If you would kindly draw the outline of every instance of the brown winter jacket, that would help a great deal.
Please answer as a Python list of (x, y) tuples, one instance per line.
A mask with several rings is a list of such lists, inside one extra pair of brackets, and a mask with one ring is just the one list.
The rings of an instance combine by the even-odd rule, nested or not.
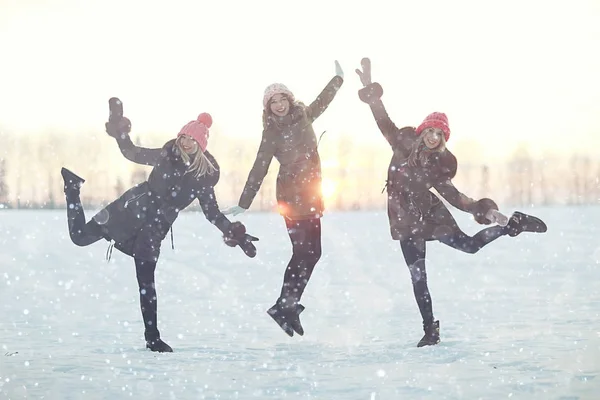
[(457, 167), (456, 157), (447, 149), (432, 155), (426, 165), (409, 166), (407, 160), (415, 144), (419, 138), (414, 127), (406, 127), (399, 129), (391, 120), (381, 100), (383, 90), (378, 83), (372, 83), (359, 91), (359, 98), (369, 105), (379, 128), (391, 146), (394, 153), (388, 169), (387, 189), (388, 197), (388, 215), (392, 239), (402, 240), (412, 237), (416, 237), (431, 240), (450, 234), (459, 229), (455, 220), (441, 201), (430, 189), (433, 188), (453, 206), (462, 211), (483, 216), (491, 203), (473, 200), (461, 193), (452, 183)]
[(321, 218), (324, 208), (321, 187), (321, 166), (319, 154), (317, 148), (317, 140), (312, 124), (327, 108), (343, 83), (343, 79), (339, 76), (335, 76), (327, 85), (317, 98), (308, 107), (298, 102), (292, 105), (289, 114), (281, 119), (270, 114), (266, 119), (265, 127), (255, 161), (251, 170), (239, 201), (239, 206), (248, 209), (256, 195), (267, 173), (273, 157), (277, 159), (280, 164), (276, 188), (276, 196), (280, 214), (290, 219), (298, 219)]

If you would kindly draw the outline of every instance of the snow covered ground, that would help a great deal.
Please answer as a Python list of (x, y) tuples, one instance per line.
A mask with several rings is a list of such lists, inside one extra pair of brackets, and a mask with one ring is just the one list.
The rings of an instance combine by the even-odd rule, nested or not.
[[(504, 237), (472, 256), (435, 243), (428, 244), (428, 273), (435, 315), (441, 322), (442, 343), (435, 347), (415, 348), (423, 332), (409, 277), (398, 244), (390, 240), (385, 212), (328, 213), (323, 221), (323, 254), (303, 299), (305, 336), (290, 338), (265, 314), (278, 295), (291, 248), (280, 216), (269, 214), (241, 215), (250, 233), (260, 237), (256, 259), (223, 245), (219, 232), (198, 213), (183, 213), (174, 226), (175, 251), (165, 239), (157, 273), (160, 330), (165, 341), (176, 350), (171, 354), (158, 354), (145, 350), (133, 261), (115, 249), (109, 262), (105, 261), (106, 241), (81, 249), (68, 240), (65, 211), (0, 211), (0, 399), (355, 399), (596, 399), (600, 390), (600, 227), (600, 207), (524, 209), (547, 220), (549, 231), (545, 234), (524, 234), (516, 238)], [(468, 216), (457, 214), (458, 220), (468, 233), (480, 229)]]

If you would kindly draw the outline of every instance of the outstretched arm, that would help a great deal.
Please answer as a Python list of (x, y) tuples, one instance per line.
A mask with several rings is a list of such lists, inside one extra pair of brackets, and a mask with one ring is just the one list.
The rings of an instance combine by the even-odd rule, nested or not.
[(247, 179), (246, 183), (240, 198), (238, 205), (245, 209), (249, 208), (259, 190), (266, 175), (275, 152), (275, 144), (266, 129), (263, 133), (261, 142), (255, 161)]
[(115, 138), (121, 152), (126, 159), (138, 164), (153, 166), (157, 164), (162, 155), (162, 149), (160, 148), (150, 149), (137, 146), (131, 141), (129, 134), (131, 127), (131, 122), (126, 118), (124, 117), (116, 123), (106, 122), (106, 132), (111, 136)]
[(214, 225), (224, 234), (228, 232), (231, 222), (219, 209), (214, 188), (219, 179), (219, 172), (215, 171), (216, 176), (214, 180), (202, 188), (198, 196), (198, 200), (202, 210), (207, 220)]
[(219, 209), (214, 190), (214, 187), (219, 179), (219, 172), (216, 170), (214, 178), (203, 187), (198, 196), (201, 207), (206, 218), (222, 232), (225, 244), (231, 247), (239, 246), (248, 257), (256, 257), (256, 248), (252, 242), (260, 240), (259, 239), (246, 233), (246, 227), (239, 221), (232, 223)]
[(371, 82), (371, 66), (369, 58), (363, 58), (361, 63), (363, 70), (355, 69), (360, 78), (364, 88), (359, 90), (359, 96), (360, 100), (368, 104), (379, 128), (382, 133), (391, 146), (395, 149), (399, 147), (408, 148), (411, 141), (408, 141), (407, 146), (403, 145), (403, 137), (406, 132), (411, 131), (411, 128), (407, 128), (399, 129), (394, 123), (389, 116), (381, 99), (383, 94), (383, 90), (380, 84)]
[[(395, 149), (401, 146), (408, 149), (409, 145), (403, 145), (403, 138), (406, 132), (412, 132), (412, 128), (405, 128), (399, 129), (391, 119), (388, 114), (380, 97), (384, 93), (379, 83), (373, 83), (359, 91), (359, 96), (361, 100), (369, 105), (378, 127), (381, 132), (391, 146), (391, 147)], [(407, 143), (412, 143), (412, 141), (407, 141)]]
[(343, 83), (343, 72), (340, 66), (336, 59), (336, 76), (334, 76), (315, 100), (308, 107), (307, 113), (312, 122), (318, 118), (327, 108), (334, 98)]
[(448, 179), (434, 185), (434, 188), (439, 192), (441, 196), (445, 199), (453, 206), (460, 210), (465, 212), (472, 213), (476, 202), (474, 199), (468, 197), (459, 191), (453, 184), (450, 179)]
[(129, 160), (135, 163), (144, 165), (148, 165), (152, 166), (156, 165), (161, 157), (162, 149), (158, 148), (153, 149), (136, 146), (127, 135), (125, 139), (117, 139), (117, 143), (122, 154)]

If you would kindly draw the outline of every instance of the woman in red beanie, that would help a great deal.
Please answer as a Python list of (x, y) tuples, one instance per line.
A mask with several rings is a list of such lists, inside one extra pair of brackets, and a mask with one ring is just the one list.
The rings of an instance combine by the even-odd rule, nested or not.
[(379, 128), (391, 146), (393, 155), (388, 171), (387, 185), (388, 203), (388, 215), (392, 239), (399, 241), (412, 278), (414, 293), (423, 321), (424, 334), (417, 347), (439, 344), (439, 321), (434, 321), (431, 298), (427, 285), (425, 262), (426, 241), (437, 240), (456, 249), (472, 254), (499, 237), (506, 235), (514, 237), (523, 232), (547, 232), (546, 224), (539, 219), (516, 211), (505, 226), (496, 225), (482, 230), (470, 238), (459, 227), (449, 211), (437, 196), (429, 190), (433, 188), (452, 205), (462, 211), (472, 214), (478, 223), (488, 225), (492, 223), (498, 207), (493, 200), (486, 198), (476, 201), (464, 195), (452, 184), (457, 168), (457, 159), (445, 146), (450, 137), (450, 128), (445, 114), (436, 112), (429, 114), (417, 128), (411, 127), (397, 128), (389, 117), (381, 100), (383, 90), (379, 83), (371, 83), (370, 59), (364, 58), (362, 62), (362, 70), (356, 69), (364, 88), (359, 91), (359, 98), (369, 105)]
[(327, 108), (343, 83), (343, 71), (336, 60), (336, 74), (313, 102), (308, 107), (296, 100), (294, 95), (285, 85), (278, 83), (272, 84), (265, 89), (263, 97), (263, 133), (258, 152), (237, 206), (233, 206), (223, 213), (236, 215), (248, 209), (259, 190), (274, 156), (279, 162), (280, 167), (277, 179), (276, 194), (280, 214), (283, 216), (292, 245), (292, 256), (287, 266), (280, 295), (275, 304), (267, 312), (290, 337), (295, 332), (302, 336), (304, 332), (298, 315), (305, 309), (299, 302), (315, 266), (321, 257), (321, 220), (324, 208), (321, 187), (321, 166), (317, 140), (312, 124)]
[(64, 190), (66, 195), (68, 226), (71, 239), (77, 246), (87, 246), (103, 238), (114, 243), (114, 247), (134, 258), (140, 294), (141, 309), (145, 327), (146, 348), (159, 352), (172, 352), (171, 347), (161, 340), (157, 325), (157, 301), (154, 275), (162, 241), (181, 211), (197, 199), (207, 219), (222, 232), (226, 244), (232, 247), (239, 245), (248, 257), (255, 257), (256, 249), (252, 242), (258, 239), (245, 233), (245, 227), (239, 222), (230, 222), (219, 210), (214, 190), (220, 176), (219, 167), (215, 159), (206, 149), (212, 120), (210, 114), (204, 113), (184, 126), (175, 139), (169, 140), (162, 148), (150, 149), (135, 146), (129, 136), (131, 125), (129, 120), (122, 116), (122, 105), (118, 99), (113, 98), (121, 112), (112, 116), (106, 126), (107, 133), (115, 138), (123, 155), (132, 162), (153, 167), (147, 180), (133, 187), (100, 211), (87, 224), (80, 198), (80, 188), (85, 180), (63, 167), (61, 171), (64, 181)]

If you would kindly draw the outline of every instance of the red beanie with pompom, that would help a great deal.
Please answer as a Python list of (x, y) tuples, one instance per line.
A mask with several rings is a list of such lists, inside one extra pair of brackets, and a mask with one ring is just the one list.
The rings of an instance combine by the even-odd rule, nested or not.
[(190, 122), (184, 126), (178, 134), (177, 137), (184, 135), (190, 136), (192, 138), (197, 142), (202, 152), (206, 151), (209, 134), (209, 129), (212, 124), (212, 118), (210, 114), (206, 113), (201, 113), (196, 120)]

